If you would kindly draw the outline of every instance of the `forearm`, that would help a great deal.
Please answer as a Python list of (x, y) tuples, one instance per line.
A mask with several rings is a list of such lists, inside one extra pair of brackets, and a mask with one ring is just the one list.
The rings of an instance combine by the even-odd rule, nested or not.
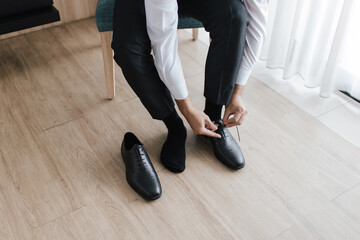
[(242, 62), (237, 75), (236, 84), (241, 85), (245, 85), (248, 80), (252, 70), (260, 54), (262, 46), (265, 40), (266, 32), (267, 13), (269, 0), (245, 0), (244, 3), (248, 11), (250, 19), (250, 24), (248, 25), (245, 38), (246, 38), (246, 43), (244, 49)]
[(235, 98), (240, 96), (241, 97), (242, 97), (245, 90), (245, 85), (241, 85), (235, 84), (235, 86), (232, 94), (231, 99), (230, 101)]
[(180, 100), (176, 100), (175, 98), (175, 101), (181, 113), (182, 113), (185, 117), (190, 110), (191, 112), (191, 110), (193, 107), (192, 103), (189, 96), (185, 97), (187, 98)]

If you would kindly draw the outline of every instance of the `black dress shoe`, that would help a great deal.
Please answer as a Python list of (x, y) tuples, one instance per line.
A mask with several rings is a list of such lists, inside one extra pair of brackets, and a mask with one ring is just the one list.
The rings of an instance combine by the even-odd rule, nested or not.
[(235, 170), (242, 169), (245, 165), (245, 160), (240, 147), (227, 128), (226, 129), (222, 121), (223, 120), (217, 120), (214, 124), (218, 124), (218, 128), (215, 132), (221, 135), (221, 139), (213, 137), (209, 137), (211, 143), (213, 148), (214, 153), (218, 160), (228, 167)]
[(162, 191), (160, 182), (149, 157), (144, 147), (138, 139), (133, 133), (127, 132), (124, 137), (121, 148), (122, 157), (126, 167), (126, 178), (129, 185), (140, 195), (145, 199), (149, 201), (157, 199), (161, 197)]

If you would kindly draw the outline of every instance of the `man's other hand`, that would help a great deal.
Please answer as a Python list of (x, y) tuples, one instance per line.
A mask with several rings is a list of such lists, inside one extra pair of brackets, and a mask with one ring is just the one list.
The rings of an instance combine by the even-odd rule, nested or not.
[(224, 112), (223, 122), (227, 128), (238, 125), (242, 124), (248, 112), (244, 102), (243, 97), (244, 86), (239, 85), (235, 85), (235, 86), (231, 99), (229, 103), (225, 108), (225, 114)]

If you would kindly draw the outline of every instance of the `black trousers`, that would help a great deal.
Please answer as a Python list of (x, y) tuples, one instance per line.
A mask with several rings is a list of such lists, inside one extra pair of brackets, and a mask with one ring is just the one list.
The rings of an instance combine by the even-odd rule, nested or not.
[[(237, 75), (243, 56), (245, 41), (246, 30), (249, 23), (249, 16), (247, 11), (241, 0), (178, 0), (179, 11), (200, 21), (203, 23), (206, 31), (210, 32), (211, 41), (206, 62), (204, 95), (206, 99), (213, 103), (221, 105), (227, 105), (231, 97), (234, 88)], [(131, 87), (140, 99), (153, 118), (161, 120), (168, 116), (174, 109), (174, 104), (170, 92), (161, 80), (154, 64), (154, 60), (151, 54), (151, 43), (147, 33), (144, 0), (116, 0), (114, 14), (114, 23), (112, 47), (114, 51), (114, 58), (116, 62), (122, 69), (124, 76)]]

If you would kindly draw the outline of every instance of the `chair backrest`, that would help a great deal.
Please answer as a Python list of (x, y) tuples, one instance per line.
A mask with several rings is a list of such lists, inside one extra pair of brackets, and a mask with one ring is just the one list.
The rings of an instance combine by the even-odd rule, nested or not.
[[(96, 11), (96, 22), (98, 29), (100, 32), (111, 31), (113, 30), (113, 14), (114, 10), (115, 0), (98, 0)], [(199, 21), (195, 19), (180, 13), (179, 14), (179, 18), (178, 29), (193, 28), (199, 28), (203, 27), (203, 24)]]

